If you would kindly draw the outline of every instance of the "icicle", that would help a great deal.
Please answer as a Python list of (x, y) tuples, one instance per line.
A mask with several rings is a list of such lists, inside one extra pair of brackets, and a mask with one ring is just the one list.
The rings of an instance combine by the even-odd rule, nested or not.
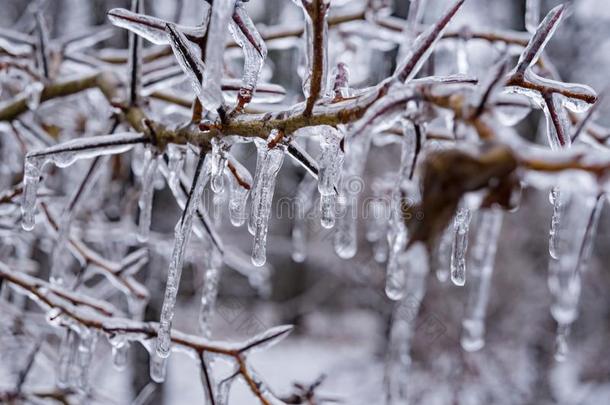
[(39, 82), (33, 82), (27, 86), (25, 90), (26, 98), (26, 104), (29, 110), (32, 111), (38, 110), (37, 109), (40, 104), (42, 93), (44, 89), (43, 83)]
[(170, 355), (171, 337), (171, 326), (174, 314), (174, 309), (180, 281), (184, 257), (192, 227), (193, 216), (200, 203), (202, 194), (209, 177), (209, 167), (208, 156), (200, 155), (191, 188), (182, 216), (176, 225), (175, 230), (175, 239), (169, 267), (164, 299), (160, 319), (156, 347), (156, 356), (152, 356), (151, 363), (151, 377), (154, 370), (155, 376), (161, 378), (164, 367), (162, 359), (166, 358)]
[(257, 82), (267, 54), (267, 49), (265, 44), (256, 27), (248, 15), (242, 2), (240, 1), (236, 3), (233, 19), (229, 27), (232, 35), (236, 42), (242, 49), (244, 53), (244, 69), (241, 87), (239, 91), (238, 99), (240, 104), (245, 104), (250, 102), (256, 88)]
[(590, 194), (585, 190), (573, 190), (568, 193), (562, 191), (563, 216), (556, 229), (556, 251), (557, 259), (552, 258), (549, 263), (548, 284), (553, 299), (551, 307), (551, 313), (558, 325), (557, 347), (558, 351), (557, 356), (560, 360), (565, 357), (568, 349), (567, 338), (572, 324), (577, 318), (581, 287), (581, 277), (580, 270), (584, 251), (587, 247), (589, 236), (594, 227), (599, 198)]
[(79, 335), (79, 342), (76, 362), (77, 366), (74, 374), (72, 378), (75, 382), (78, 389), (83, 392), (87, 392), (89, 388), (89, 371), (97, 340), (97, 333), (89, 330), (84, 330)]
[(487, 209), (480, 212), (480, 219), (475, 241), (472, 250), (472, 263), (470, 267), (470, 272), (468, 292), (468, 301), (465, 318), (462, 323), (462, 329), (461, 346), (467, 351), (475, 351), (481, 349), (484, 345), (485, 321), (486, 308), (489, 296), (492, 272), (493, 272), (495, 256), (502, 220), (502, 212), (495, 209)]
[(222, 264), (222, 260), (219, 256), (215, 248), (210, 246), (206, 267), (203, 279), (203, 288), (201, 292), (201, 307), (199, 311), (199, 328), (203, 336), (207, 338), (211, 337), (211, 327), (212, 319), (216, 305), (216, 298), (218, 295), (218, 283), (220, 280), (220, 272)]
[(128, 342), (124, 342), (121, 344), (112, 345), (112, 355), (113, 365), (116, 370), (121, 371), (125, 369), (128, 361), (129, 347), (130, 346)]
[(341, 173), (340, 173), (343, 162), (343, 152), (340, 147), (341, 135), (337, 129), (329, 126), (319, 126), (321, 137), (320, 143), (321, 151), (321, 155), (319, 162), (318, 189), (320, 193), (321, 225), (328, 230), (334, 226), (335, 218), (336, 187)]
[(366, 136), (361, 136), (357, 137), (351, 136), (346, 143), (346, 154), (344, 160), (345, 164), (341, 180), (340, 193), (337, 203), (337, 213), (334, 237), (334, 249), (338, 256), (342, 258), (347, 259), (354, 257), (357, 252), (357, 197), (364, 187), (364, 183), (361, 177), (370, 146), (370, 137)]
[(157, 157), (153, 149), (147, 148), (145, 155), (145, 161), (143, 171), (141, 178), (141, 190), (138, 202), (140, 213), (139, 219), (138, 238), (139, 242), (145, 242), (149, 239), (154, 189), (154, 177), (157, 171)]
[(223, 58), (225, 46), (226, 33), (230, 18), (234, 11), (235, 0), (218, 0), (213, 3), (207, 38), (205, 60), (207, 65), (206, 74), (204, 75), (200, 99), (203, 105), (207, 110), (214, 111), (221, 106), (223, 99), (221, 87), (222, 71), (224, 60)]
[[(415, 129), (415, 126), (412, 121), (406, 120), (402, 120), (403, 135), (401, 139), (401, 156), (400, 165), (398, 173), (398, 184), (413, 177), (416, 151), (417, 147), (418, 149), (418, 135)], [(420, 139), (419, 143), (421, 143)]]
[(439, 242), (438, 249), (436, 276), (439, 281), (444, 282), (448, 280), (450, 276), (452, 249), (454, 235), (453, 224), (449, 224), (442, 234)]
[(386, 387), (386, 404), (399, 405), (408, 403), (408, 389), (411, 360), (410, 352), (413, 335), (416, 328), (416, 317), (425, 294), (426, 286), (426, 277), (428, 273), (428, 256), (425, 246), (421, 243), (415, 243), (406, 254), (409, 268), (406, 294), (401, 302), (397, 302), (393, 313), (389, 347), (386, 358), (384, 382)]
[(400, 201), (396, 201), (392, 210), (390, 221), (390, 230), (388, 233), (388, 242), (390, 249), (388, 259), (385, 291), (388, 298), (395, 300), (399, 300), (404, 297), (406, 285), (406, 270), (403, 259), (404, 258), (408, 235), (407, 234), (407, 229), (400, 215), (399, 206), (400, 208)]
[(227, 147), (223, 141), (213, 137), (211, 141), (212, 146), (211, 169), (211, 188), (216, 193), (221, 193), (224, 189), (224, 171), (227, 164), (227, 159), (226, 152)]
[(160, 356), (155, 350), (150, 354), (149, 365), (149, 371), (151, 380), (157, 383), (163, 383), (165, 379), (166, 375), (167, 363), (168, 358)]
[(70, 371), (75, 358), (75, 354), (78, 348), (78, 336), (72, 329), (68, 329), (62, 339), (59, 349), (59, 361), (57, 375), (57, 386), (60, 388), (68, 388), (70, 385)]
[(175, 145), (168, 145), (167, 155), (168, 157), (168, 161), (167, 165), (169, 174), (168, 179), (168, 184), (170, 188), (176, 187), (179, 181), (181, 171), (184, 164), (184, 152), (179, 146)]
[(550, 256), (554, 259), (559, 259), (558, 251), (559, 229), (561, 221), (562, 214), (564, 209), (564, 205), (562, 201), (561, 193), (558, 187), (554, 187), (549, 194), (549, 199), (553, 207), (553, 211), (551, 220), (551, 224), (549, 232), (549, 252)]
[(454, 284), (462, 287), (465, 283), (466, 259), (466, 255), (468, 243), (468, 230), (471, 218), (471, 214), (470, 209), (462, 207), (457, 210), (454, 222), (454, 239), (452, 248), (451, 265), (451, 279)]
[(403, 183), (399, 193), (395, 191), (392, 197), (392, 204), (389, 223), (388, 242), (390, 251), (387, 264), (386, 285), (385, 290), (388, 297), (393, 300), (399, 300), (403, 298), (406, 292), (407, 271), (413, 250), (405, 251), (408, 240), (408, 230), (404, 222), (402, 215), (403, 211), (402, 206), (403, 200), (416, 201), (420, 199), (418, 186), (415, 182), (408, 181)]
[(231, 173), (229, 185), (230, 186), (229, 207), (229, 216), (232, 225), (237, 227), (243, 225), (247, 217), (246, 214), (246, 202), (252, 186), (253, 180), (249, 171), (235, 159), (230, 159), (231, 164), (230, 167)]
[(306, 257), (307, 233), (307, 215), (313, 205), (313, 195), (315, 191), (316, 183), (313, 177), (306, 175), (299, 184), (296, 193), (294, 212), (294, 218), (292, 226), (292, 259), (296, 262), (303, 262)]
[(22, 205), (22, 226), (25, 231), (30, 231), (34, 228), (35, 222), (35, 216), (37, 192), (40, 181), (41, 171), (41, 165), (38, 160), (28, 160), (26, 157), (24, 172), (24, 187)]
[(526, 30), (530, 33), (535, 33), (539, 24), (541, 12), (540, 7), (540, 0), (526, 0), (525, 13), (525, 26)]
[[(250, 225), (254, 235), (254, 239), (252, 255), (252, 263), (257, 266), (262, 266), (266, 261), (266, 242), (269, 218), (271, 213), (271, 208), (275, 186), (276, 177), (283, 162), (284, 156), (284, 146), (278, 144), (274, 149), (269, 149), (267, 141), (259, 140), (255, 140), (260, 160), (260, 165), (257, 160), (257, 170), (255, 177), (254, 188), (250, 221)], [(276, 131), (272, 131), (269, 136), (269, 142), (277, 136)]]
[[(467, 74), (470, 69), (470, 62), (469, 62), (467, 46), (468, 40), (468, 32), (465, 36), (462, 32), (461, 37), (455, 41), (456, 62), (457, 68), (458, 73), (463, 74)], [(462, 29), (467, 31), (467, 28)]]

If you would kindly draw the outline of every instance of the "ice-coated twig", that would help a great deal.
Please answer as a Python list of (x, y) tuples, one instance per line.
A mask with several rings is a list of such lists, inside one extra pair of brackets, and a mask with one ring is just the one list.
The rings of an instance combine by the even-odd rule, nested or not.
[(71, 140), (64, 143), (41, 150), (28, 153), (25, 160), (24, 177), (24, 195), (22, 205), (23, 220), (22, 225), (25, 230), (31, 230), (34, 226), (34, 221), (37, 189), (39, 184), (43, 167), (48, 163), (52, 162), (59, 167), (66, 167), (78, 160), (105, 155), (122, 153), (132, 148), (137, 144), (148, 142), (149, 138), (137, 133), (123, 133)]
[(326, 0), (301, 0), (300, 2), (304, 12), (306, 23), (305, 32), (307, 69), (303, 81), (303, 90), (306, 97), (306, 104), (302, 115), (307, 116), (311, 115), (314, 105), (320, 96), (324, 94), (327, 83), (328, 65), (328, 25), (327, 18), (330, 1)]
[[(61, 291), (60, 295), (56, 295), (40, 280), (12, 270), (0, 262), (0, 279), (17, 287), (32, 297), (41, 308), (48, 310), (54, 315), (53, 324), (59, 326), (78, 327), (105, 334), (109, 339), (113, 336), (125, 336), (126, 342), (135, 341), (142, 343), (146, 348), (151, 340), (157, 338), (159, 325), (151, 322), (143, 322), (91, 312), (90, 308), (101, 305), (96, 300), (81, 301), (81, 296), (73, 297), (72, 301), (62, 297), (68, 292), (55, 289), (54, 292)], [(267, 347), (280, 341), (292, 330), (292, 326), (286, 325), (273, 328), (242, 343), (232, 343), (211, 341), (201, 337), (187, 334), (173, 329), (171, 336), (171, 340), (174, 346), (199, 354), (206, 353), (223, 356), (235, 362), (237, 372), (244, 380), (254, 395), (260, 400), (263, 405), (271, 405), (272, 403), (263, 391), (262, 382), (248, 365), (247, 353), (260, 347)], [(81, 308), (77, 304), (83, 305), (88, 308)]]
[[(136, 34), (157, 45), (165, 45), (170, 43), (165, 31), (168, 22), (156, 17), (140, 14), (121, 8), (113, 8), (107, 14), (109, 19), (114, 25), (128, 30)], [(177, 31), (181, 32), (190, 42), (198, 42), (204, 38), (207, 30), (207, 22), (208, 12), (203, 12), (204, 18), (202, 25), (195, 27), (190, 27), (179, 25), (176, 26)], [(203, 3), (204, 7), (209, 8), (207, 4)]]
[(443, 15), (435, 24), (431, 26), (417, 37), (414, 44), (404, 58), (399, 64), (393, 76), (403, 84), (414, 78), (428, 58), (433, 50), (435, 45), (442, 36), (448, 24), (463, 4), (465, 0), (457, 0)]
[(49, 34), (47, 24), (41, 11), (37, 11), (35, 15), (36, 21), (36, 52), (38, 68), (44, 78), (49, 79), (50, 75), (50, 69), (49, 60), (50, 56), (49, 43)]
[[(130, 32), (129, 35), (129, 52), (128, 65), (129, 79), (128, 83), (129, 95), (129, 105), (138, 105), (141, 94), (142, 57), (142, 39), (136, 33)], [(135, 13), (143, 13), (144, 9), (144, 0), (132, 0), (131, 5), (131, 11)]]
[(233, 13), (235, 0), (218, 0), (213, 3), (206, 44), (205, 60), (207, 68), (203, 80), (200, 98), (202, 104), (207, 110), (214, 111), (220, 108), (223, 102), (221, 87), (221, 81), (223, 73), (223, 57), (229, 21)]
[(242, 48), (244, 55), (244, 63), (242, 83), (237, 98), (237, 104), (236, 108), (238, 111), (251, 101), (253, 95), (256, 89), (259, 75), (264, 63), (267, 53), (267, 48), (259, 32), (251, 19), (247, 13), (245, 8), (241, 1), (238, 1), (235, 6), (231, 24), (229, 26), (233, 37), (236, 43)]
[(559, 5), (552, 9), (538, 26), (534, 34), (520, 56), (519, 60), (515, 69), (515, 73), (520, 74), (524, 73), (526, 69), (535, 64), (540, 56), (547, 43), (553, 35), (562, 19), (565, 9), (565, 5)]
[(205, 68), (203, 63), (196, 53), (194, 47), (176, 27), (174, 24), (168, 23), (165, 29), (173, 52), (181, 68), (190, 80), (191, 84), (196, 95), (200, 97), (202, 89), (203, 72)]

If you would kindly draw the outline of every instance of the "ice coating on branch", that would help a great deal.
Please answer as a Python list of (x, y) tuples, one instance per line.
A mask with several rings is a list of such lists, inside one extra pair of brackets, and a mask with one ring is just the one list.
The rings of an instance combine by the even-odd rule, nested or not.
[(558, 94), (552, 94), (545, 97), (545, 102), (542, 106), (542, 108), (546, 121), (547, 136), (551, 149), (557, 150), (563, 147), (571, 147), (571, 124), (566, 109), (564, 108), (563, 97)]
[[(252, 263), (256, 266), (261, 266), (265, 264), (266, 260), (266, 243), (269, 218), (270, 218), (276, 178), (284, 159), (284, 146), (280, 144), (269, 150), (267, 141), (257, 139), (255, 143), (261, 159), (260, 166), (257, 161), (257, 171), (255, 175), (251, 214), (250, 221), (254, 237), (252, 255)], [(277, 135), (276, 131), (272, 131), (269, 136), (269, 141), (273, 140)]]
[(202, 104), (207, 110), (214, 111), (220, 107), (223, 101), (221, 86), (221, 82), (223, 73), (224, 54), (226, 35), (230, 18), (234, 11), (235, 0), (218, 0), (213, 3), (206, 45), (206, 52), (205, 57), (206, 65), (206, 74), (204, 75), (200, 97)]
[[(188, 78), (195, 93), (201, 100), (202, 84), (205, 68), (203, 63), (197, 53), (193, 44), (188, 41), (184, 35), (178, 30), (174, 24), (168, 23), (165, 28), (166, 34), (173, 52), (181, 68)], [(209, 74), (207, 70), (205, 74)]]
[(397, 60), (399, 61), (403, 60), (414, 45), (414, 41), (417, 36), (417, 30), (418, 26), (422, 21), (427, 4), (427, 0), (410, 0), (408, 16), (407, 15), (406, 25), (403, 30), (403, 37), (401, 40)]
[(565, 7), (563, 5), (559, 5), (550, 11), (538, 26), (534, 34), (520, 56), (515, 72), (518, 73), (523, 73), (528, 68), (534, 65), (538, 60), (544, 48), (556, 30), (562, 18)]
[(22, 226), (24, 230), (32, 230), (35, 223), (36, 197), (42, 170), (47, 163), (52, 163), (61, 168), (69, 166), (78, 160), (99, 156), (122, 153), (131, 149), (136, 144), (144, 142), (146, 138), (137, 133), (123, 133), (110, 135), (76, 139), (38, 151), (31, 152), (26, 155), (24, 166), (24, 187), (22, 205)]
[[(109, 19), (113, 25), (126, 29), (136, 34), (157, 45), (165, 45), (169, 43), (168, 37), (165, 32), (165, 28), (168, 23), (162, 19), (143, 14), (139, 14), (122, 8), (113, 8), (107, 14)], [(177, 30), (186, 36), (192, 38), (203, 38), (206, 34), (209, 11), (209, 6), (204, 2), (201, 4), (205, 7), (204, 20), (201, 26), (191, 27), (176, 25)]]
[(540, 7), (540, 0), (526, 0), (525, 11), (525, 27), (528, 32), (534, 34), (539, 24), (541, 12)]
[(386, 95), (382, 97), (371, 106), (367, 110), (361, 119), (355, 125), (349, 137), (360, 137), (370, 135), (370, 129), (374, 128), (375, 132), (379, 132), (392, 127), (397, 120), (404, 114), (406, 104), (414, 98), (414, 93), (412, 87), (398, 84), (391, 86)]
[(466, 255), (468, 243), (468, 231), (471, 218), (471, 212), (469, 208), (462, 207), (457, 210), (454, 222), (454, 238), (452, 247), (451, 264), (451, 280), (455, 285), (462, 286), (465, 284), (466, 261)]
[[(142, 39), (134, 32), (129, 33), (129, 51), (128, 62), (129, 84), (128, 88), (129, 90), (129, 105), (138, 105), (141, 94), (142, 59)], [(131, 10), (135, 13), (142, 13), (144, 10), (144, 0), (131, 0)]]
[(492, 272), (493, 274), (495, 256), (502, 222), (502, 212), (496, 209), (486, 209), (479, 212), (479, 223), (474, 244), (471, 249), (472, 262), (469, 268), (469, 275), (468, 298), (465, 317), (462, 323), (461, 345), (465, 351), (475, 351), (481, 349), (485, 343), (485, 320), (487, 303), (489, 298)]
[(230, 221), (233, 226), (240, 226), (244, 224), (247, 218), (246, 211), (246, 205), (249, 194), (253, 184), (253, 178), (249, 171), (235, 159), (229, 155), (229, 159), (230, 163), (229, 168), (231, 174), (229, 177), (229, 213)]
[(321, 137), (320, 141), (321, 155), (319, 159), (318, 190), (320, 194), (321, 226), (327, 229), (334, 227), (335, 218), (336, 187), (340, 178), (341, 170), (343, 163), (343, 152), (340, 145), (342, 138), (340, 131), (335, 128), (328, 126), (321, 126), (319, 129)]
[(408, 403), (408, 394), (409, 376), (411, 361), (411, 342), (417, 326), (416, 319), (420, 306), (425, 294), (426, 286), (426, 278), (429, 270), (428, 263), (428, 253), (423, 243), (419, 242), (410, 247), (405, 254), (405, 261), (408, 268), (405, 293), (402, 299), (395, 304), (392, 319), (389, 348), (386, 355), (384, 378), (384, 383), (386, 391), (386, 403), (396, 405)]
[(267, 48), (261, 36), (253, 22), (247, 13), (242, 2), (238, 1), (235, 6), (233, 18), (229, 26), (232, 35), (237, 44), (242, 48), (244, 55), (244, 62), (242, 84), (238, 96), (239, 103), (242, 105), (249, 103), (257, 86), (257, 82), (267, 54)]
[(35, 13), (36, 29), (36, 61), (38, 69), (43, 77), (48, 79), (50, 74), (49, 57), (50, 59), (49, 38), (49, 32), (47, 24), (43, 14), (41, 10), (39, 10)]
[(211, 188), (216, 193), (222, 193), (224, 189), (224, 174), (227, 163), (227, 145), (221, 140), (217, 138), (213, 138), (211, 141), (212, 146), (211, 167)]
[[(199, 158), (191, 188), (181, 217), (175, 227), (175, 239), (169, 267), (164, 299), (159, 323), (159, 327), (155, 351), (157, 356), (164, 359), (168, 357), (170, 353), (171, 339), (170, 334), (174, 311), (182, 271), (184, 256), (191, 232), (194, 214), (200, 203), (203, 190), (209, 179), (209, 159), (207, 154), (204, 158), (202, 154)], [(163, 362), (158, 359), (158, 363)], [(160, 363), (159, 366), (163, 367)]]
[(437, 42), (442, 36), (448, 24), (464, 2), (466, 0), (456, 0), (453, 4), (436, 23), (432, 25), (419, 35), (403, 59), (397, 66), (394, 77), (402, 83), (406, 83), (415, 77), (429, 57), (433, 51)]
[(291, 236), (292, 238), (292, 259), (296, 262), (303, 262), (306, 257), (307, 233), (307, 214), (313, 208), (314, 195), (316, 184), (315, 180), (310, 176), (305, 176), (299, 184), (296, 192), (294, 217)]

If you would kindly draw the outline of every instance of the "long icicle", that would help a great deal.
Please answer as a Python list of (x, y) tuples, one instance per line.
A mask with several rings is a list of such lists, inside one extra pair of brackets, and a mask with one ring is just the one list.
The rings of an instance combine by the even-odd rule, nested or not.
[(386, 405), (402, 405), (408, 403), (408, 393), (409, 375), (411, 363), (411, 343), (416, 327), (416, 318), (426, 291), (426, 280), (429, 269), (428, 264), (428, 256), (426, 248), (423, 243), (419, 242), (410, 247), (405, 254), (405, 263), (409, 269), (407, 278), (405, 294), (401, 301), (397, 302), (394, 309), (390, 334), (389, 348), (386, 355), (384, 381), (386, 388)]
[(457, 212), (454, 221), (454, 238), (452, 247), (451, 264), (451, 271), (450, 273), (452, 282), (456, 285), (461, 286), (465, 285), (466, 275), (466, 257), (468, 242), (468, 233), (471, 217), (471, 213), (470, 209), (464, 207), (460, 207)]
[(171, 326), (174, 314), (174, 309), (176, 301), (186, 249), (191, 232), (193, 217), (200, 203), (203, 190), (209, 178), (208, 167), (208, 157), (202, 152), (199, 156), (190, 192), (182, 215), (175, 228), (175, 241), (169, 267), (164, 299), (161, 313), (154, 357), (151, 361), (151, 378), (156, 381), (162, 381), (164, 377), (165, 362), (170, 353), (171, 347)]
[[(259, 157), (263, 157), (260, 166), (257, 161), (257, 172), (255, 176), (254, 193), (252, 202), (251, 221), (254, 238), (252, 254), (252, 263), (256, 266), (261, 266), (265, 264), (266, 260), (266, 243), (268, 227), (268, 223), (271, 212), (271, 207), (274, 193), (276, 177), (282, 165), (284, 157), (284, 146), (279, 144), (270, 150), (267, 141), (257, 140), (256, 143), (259, 153)], [(272, 131), (269, 137), (270, 141), (274, 139), (277, 135), (276, 131)]]
[(319, 162), (318, 188), (320, 195), (321, 225), (328, 230), (334, 226), (335, 220), (336, 187), (340, 178), (344, 155), (341, 149), (340, 144), (342, 137), (338, 129), (328, 126), (322, 126), (320, 129), (321, 141), (320, 139), (321, 154)]
[(489, 298), (490, 287), (498, 241), (502, 222), (502, 211), (493, 208), (480, 211), (479, 225), (474, 244), (471, 250), (472, 254), (472, 262), (469, 272), (468, 301), (466, 308), (466, 314), (462, 324), (461, 346), (468, 351), (475, 351), (481, 349), (485, 343), (485, 319), (487, 303)]

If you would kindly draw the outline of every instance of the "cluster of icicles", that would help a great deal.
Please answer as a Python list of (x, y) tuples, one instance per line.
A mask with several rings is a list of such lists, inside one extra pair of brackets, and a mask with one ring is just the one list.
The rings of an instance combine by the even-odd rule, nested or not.
[[(409, 235), (402, 216), (401, 201), (407, 198), (413, 203), (421, 201), (416, 154), (425, 140), (426, 124), (407, 119), (420, 107), (415, 103), (402, 104), (395, 102), (410, 95), (413, 89), (400, 87), (370, 108), (358, 124), (308, 127), (299, 131), (320, 142), (320, 154), (317, 164), (317, 182), (321, 227), (334, 229), (334, 249), (340, 258), (349, 259), (357, 254), (357, 198), (361, 188), (359, 183), (374, 135), (399, 124), (404, 134), (399, 139), (402, 150), (400, 166), (396, 173), (374, 190), (380, 197), (389, 196), (390, 206), (380, 206), (388, 215), (378, 215), (367, 232), (367, 238), (374, 243), (376, 260), (387, 261), (386, 294), (397, 303), (393, 321), (387, 367), (388, 395), (399, 402), (406, 394), (405, 377), (410, 365), (410, 342), (414, 332), (412, 319), (404, 318), (399, 310), (402, 299), (419, 303), (424, 298), (429, 265), (428, 251), (421, 242), (409, 245)], [(210, 319), (213, 312), (222, 261), (222, 249), (198, 219), (203, 213), (199, 206), (204, 189), (208, 184), (217, 196), (225, 192), (225, 182), (229, 183), (228, 201), (230, 221), (235, 226), (245, 225), (254, 238), (251, 259), (256, 267), (266, 263), (266, 244), (276, 179), (288, 149), (287, 143), (277, 142), (278, 134), (274, 129), (266, 140), (227, 136), (213, 140), (211, 153), (199, 152), (190, 191), (183, 170), (186, 155), (195, 149), (172, 145), (161, 155), (151, 147), (145, 146), (144, 159), (139, 170), (141, 184), (139, 230), (139, 240), (147, 241), (151, 220), (151, 207), (156, 173), (161, 172), (183, 212), (175, 228), (175, 240), (170, 262), (156, 345), (151, 350), (151, 376), (156, 381), (164, 381), (167, 357), (172, 349), (170, 333), (185, 254), (191, 231), (201, 238), (209, 252), (200, 317), (201, 334), (208, 337)], [(239, 1), (214, 1), (208, 21), (196, 29), (168, 24), (159, 30), (160, 23), (151, 17), (148, 25), (131, 24), (120, 18), (131, 12), (118, 10), (111, 14), (114, 23), (129, 29), (157, 44), (169, 44), (204, 107), (212, 112), (222, 106), (222, 55), (227, 25), (246, 57), (241, 93), (253, 92), (267, 51), (262, 40), (249, 38), (229, 19), (235, 8), (252, 33), (257, 32)], [(469, 294), (461, 342), (464, 350), (473, 351), (484, 347), (486, 309), (503, 213), (495, 208), (477, 210), (481, 200), (476, 196), (467, 196), (461, 203), (454, 218), (440, 238), (436, 276), (442, 281), (450, 280), (459, 287), (468, 284)], [(603, 197), (573, 192), (557, 186), (552, 192), (553, 216), (550, 237), (549, 287), (553, 296), (552, 314), (558, 324), (558, 358), (566, 355), (568, 330), (576, 318), (580, 289), (580, 275), (588, 259)], [(37, 188), (44, 165), (50, 163), (66, 168), (77, 160), (125, 152), (144, 142), (141, 134), (121, 133), (74, 141), (28, 155), (25, 164), (23, 211), (23, 228), (30, 231), (34, 226)], [(64, 376), (67, 362), (86, 364), (95, 341), (95, 334), (69, 332), (65, 339), (60, 372)], [(412, 1), (421, 11), (410, 16), (402, 44), (414, 44), (399, 51), (401, 58), (407, 61), (430, 31), (415, 39), (415, 26), (420, 23), (423, 1)], [(256, 172), (254, 176), (230, 155), (230, 147), (237, 142), (254, 142), (257, 152)], [(306, 258), (306, 224), (302, 215), (297, 214), (293, 230), (293, 258), (299, 262)], [(316, 184), (312, 175), (304, 179), (297, 192), (298, 214), (312, 207), (311, 196)], [(206, 47), (206, 66), (184, 34), (198, 35), (209, 26), (208, 44), (218, 44)], [(549, 112), (539, 100), (539, 93), (509, 88), (540, 103), (547, 118), (550, 145), (558, 149), (557, 135)], [(350, 88), (342, 81), (327, 84), (327, 62), (325, 53), (322, 95), (332, 97), (331, 90), (341, 89), (342, 97), (349, 97)], [(126, 342), (117, 339), (113, 344), (115, 364), (120, 367), (125, 363)], [(467, 273), (466, 268), (470, 221), (474, 217), (478, 224)], [(527, 27), (533, 34), (538, 29), (535, 3), (528, 1)], [(558, 111), (582, 111), (584, 106), (571, 100), (557, 99)], [(61, 284), (63, 267), (60, 256), (54, 260), (51, 282)], [(65, 242), (71, 217), (68, 211), (61, 221), (58, 246)], [(417, 74), (426, 58), (422, 57), (402, 80), (406, 83)], [(468, 71), (467, 57), (456, 51), (463, 74)], [(471, 104), (476, 105), (488, 94), (472, 94)], [(531, 80), (541, 79), (532, 72), (533, 59), (525, 72)], [(309, 95), (310, 77), (305, 77), (303, 84), (305, 96)], [(504, 117), (513, 125), (524, 114), (517, 110), (518, 117)], [(305, 33), (307, 43), (311, 43), (312, 27), (308, 26)], [(311, 72), (312, 50), (308, 49), (307, 62)], [(570, 133), (569, 120), (562, 119), (566, 133)], [(67, 348), (78, 346), (77, 358)], [(251, 201), (249, 217), (246, 213), (248, 197)], [(428, 44), (428, 55), (434, 44)], [(484, 80), (481, 89), (487, 90)]]

